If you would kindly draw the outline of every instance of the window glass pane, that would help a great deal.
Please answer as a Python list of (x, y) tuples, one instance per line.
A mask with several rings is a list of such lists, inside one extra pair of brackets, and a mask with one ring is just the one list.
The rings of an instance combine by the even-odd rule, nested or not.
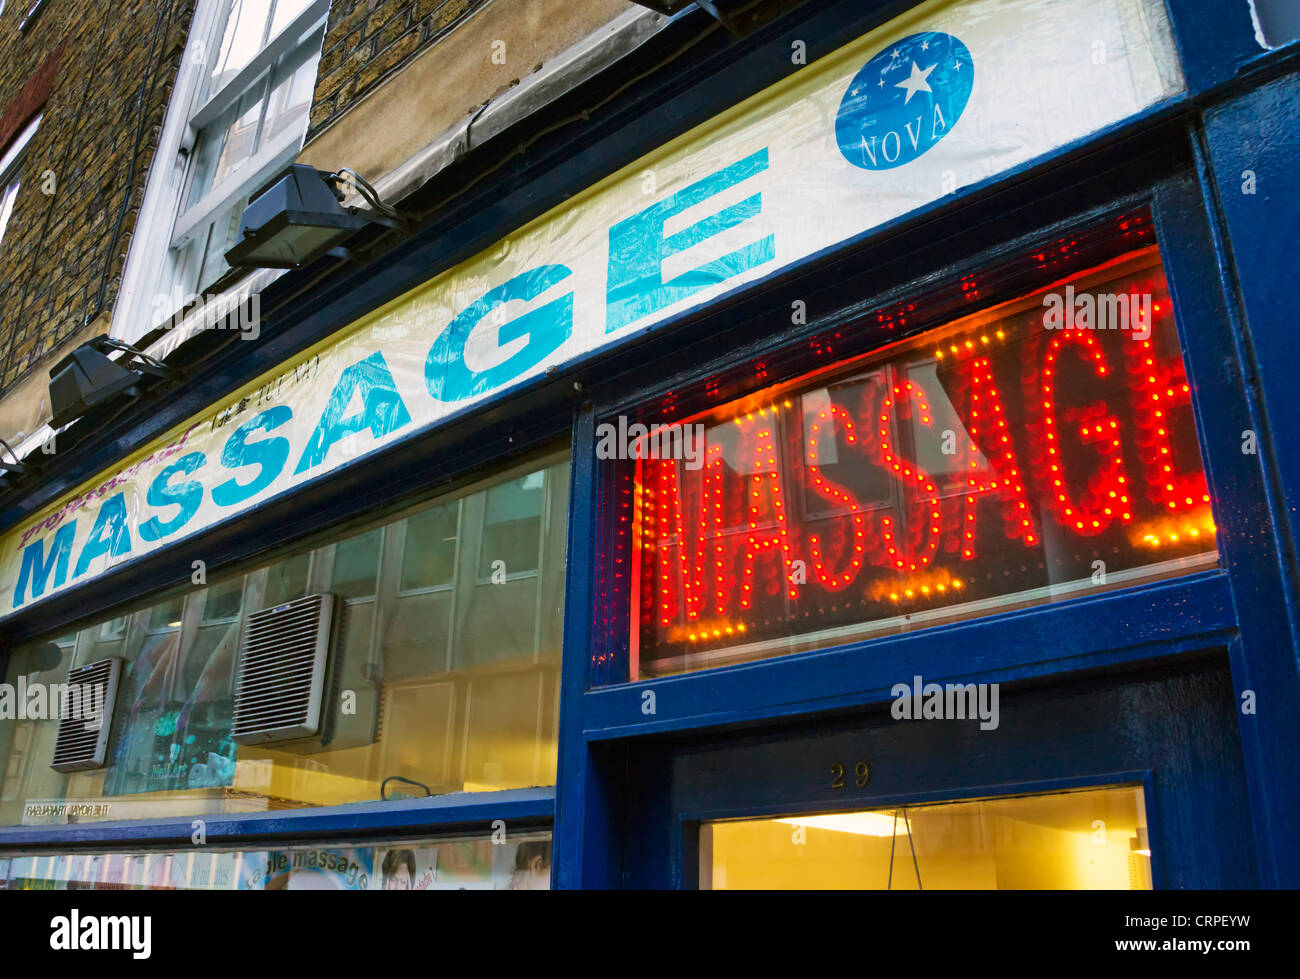
[(223, 255), (233, 246), (237, 238), (243, 212), (248, 200), (247, 195), (237, 199), (231, 207), (220, 213), (216, 219), (210, 224), (203, 244), (204, 256), (198, 274), (197, 291), (201, 292), (228, 272), (230, 268)]
[(268, 570), (265, 598), (261, 607), (268, 608), (302, 597), (306, 594), (308, 571), (310, 563), (310, 555), (304, 553), (273, 564)]
[(549, 832), (514, 833), (506, 843), (495, 843), (485, 836), (456, 839), (348, 842), (248, 851), (211, 848), (127, 853), (64, 853), (14, 856), (0, 862), (0, 890), (174, 889), (179, 890), (379, 890), (550, 889), (551, 839)]
[[(413, 507), (368, 530), (342, 529), (339, 540), (146, 607), (88, 625), (80, 635), (20, 647), (10, 659), (6, 682), (42, 662), (51, 682), (62, 682), (70, 668), (111, 656), (124, 660), (104, 768), (66, 774), (49, 769), (58, 720), (30, 718), (0, 725), (0, 825), (38, 825), (262, 810), (555, 784), (568, 462), (554, 455)], [(254, 745), (234, 743), (232, 725), (240, 653), (248, 614), (320, 591), (339, 596), (328, 653), (324, 704), (314, 737)], [(531, 530), (534, 573), (501, 579), (476, 575), (482, 530), (516, 519), (522, 507)]]
[(219, 47), (213, 61), (201, 101), (218, 91), (262, 49), (267, 36), (268, 17), (272, 0), (232, 0)]
[(449, 504), (432, 508), (424, 513), (415, 515), (406, 521), (400, 587), (404, 591), (451, 584), (456, 551), (459, 504)]
[(320, 53), (313, 48), (306, 50), (300, 49), (296, 58), (277, 70), (268, 104), (261, 142), (265, 145), (275, 140), (277, 136), (295, 129), (304, 129), (313, 94)]
[[(1215, 526), (1169, 294), (1156, 251), (1149, 249), (1044, 291), (941, 327), (920, 337), (683, 421), (633, 462), (616, 463), (635, 483), (631, 659), (633, 676), (672, 673), (826, 646), (1183, 574), (1216, 565)], [(1068, 328), (1057, 328), (1052, 313), (1068, 300), (1078, 312)]]
[[(1082, 791), (853, 812), (705, 823), (700, 830), (700, 883), (702, 889), (840, 889), (959, 890), (1151, 889), (1151, 854), (1142, 787), (1130, 786)], [(1096, 833), (1097, 819), (1105, 824), (1104, 839)], [(799, 833), (799, 846), (790, 846), (793, 833)]]
[(210, 190), (252, 157), (258, 145), (258, 125), (261, 117), (264, 85), (258, 85), (254, 90), (241, 97), (238, 103), (222, 115), (199, 135), (187, 206), (193, 206)]
[(178, 596), (167, 600), (151, 608), (148, 617), (148, 629), (180, 628), (184, 602), (184, 596)]
[(485, 578), (502, 571), (508, 575), (536, 570), (544, 499), (544, 473), (538, 472), (491, 489), (487, 495), (478, 574)]
[(331, 591), (348, 598), (366, 597), (374, 594), (382, 541), (382, 530), (377, 529), (368, 533), (356, 536), (341, 542), (336, 546)]
[(242, 607), (243, 579), (239, 578), (208, 588), (203, 608), (202, 621), (206, 623), (217, 621), (223, 621), (238, 617)]
[(129, 616), (122, 616), (101, 624), (98, 635), (99, 641), (111, 641), (125, 638)]
[(277, 0), (272, 18), (272, 23), (268, 36), (268, 40), (276, 36), (283, 30), (312, 3), (312, 0)]

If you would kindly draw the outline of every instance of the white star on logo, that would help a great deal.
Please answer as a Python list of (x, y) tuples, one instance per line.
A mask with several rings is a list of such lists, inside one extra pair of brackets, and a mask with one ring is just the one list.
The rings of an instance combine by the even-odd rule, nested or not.
[(891, 53), (891, 57), (895, 60), (899, 59), (901, 56), (901, 51), (899, 48), (895, 48)]
[(928, 51), (928, 41), (923, 41), (921, 45), (921, 51)]
[(910, 76), (902, 82), (895, 83), (895, 87), (904, 88), (907, 92), (904, 102), (905, 106), (915, 93), (922, 90), (932, 94), (932, 90), (928, 84), (927, 78), (937, 65), (933, 65), (923, 71), (919, 67), (913, 60)]

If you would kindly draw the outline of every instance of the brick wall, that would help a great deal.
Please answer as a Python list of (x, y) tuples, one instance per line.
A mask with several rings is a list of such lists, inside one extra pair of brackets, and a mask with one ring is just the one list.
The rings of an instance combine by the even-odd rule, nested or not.
[(55, 348), (88, 329), (105, 332), (192, 12), (194, 0), (46, 0), (45, 8), (25, 34), (17, 29), (31, 2), (9, 2), (0, 17), (0, 152), (36, 111), (43, 111), (43, 120), (24, 157), (21, 188), (0, 247), (0, 399), (13, 396), (15, 384), (47, 370)]
[(320, 61), (308, 136), (310, 140), (377, 86), (386, 77), (403, 66), (490, 0), (333, 0)]

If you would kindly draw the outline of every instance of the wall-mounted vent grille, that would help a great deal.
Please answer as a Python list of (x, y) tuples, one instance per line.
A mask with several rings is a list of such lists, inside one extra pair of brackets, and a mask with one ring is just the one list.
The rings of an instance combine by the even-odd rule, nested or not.
[(239, 744), (259, 744), (310, 737), (318, 732), (336, 599), (331, 593), (309, 596), (249, 615), (237, 676), (232, 738)]
[(112, 719), (123, 661), (118, 658), (106, 658), (69, 671), (65, 686), (50, 685), (51, 711), (57, 710), (60, 721), (51, 766), (53, 770), (67, 773), (103, 768), (112, 724)]

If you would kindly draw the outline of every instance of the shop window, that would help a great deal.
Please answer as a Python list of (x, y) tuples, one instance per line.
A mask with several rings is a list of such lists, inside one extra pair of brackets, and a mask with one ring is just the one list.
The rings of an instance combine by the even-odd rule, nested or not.
[(702, 889), (838, 889), (961, 890), (1151, 889), (1151, 849), (1141, 786), (1125, 787), (848, 812), (704, 823), (700, 828), (699, 882)]
[[(612, 529), (615, 557), (629, 565), (627, 648), (631, 678), (655, 676), (809, 650), (1148, 582), (1217, 566), (1215, 525), (1168, 288), (1153, 246), (907, 340), (689, 417), (641, 419), (650, 431), (630, 429), (625, 418), (604, 423), (606, 434), (632, 433), (607, 468), (630, 504)], [(609, 580), (628, 580), (619, 565)]]
[[(61, 682), (70, 669), (111, 655), (125, 660), (105, 768), (68, 775), (49, 769), (58, 719), (30, 716), (0, 726), (0, 824), (34, 824), (262, 810), (555, 784), (568, 478), (567, 458), (551, 455), (365, 526), (340, 529), (313, 548), (283, 555), (263, 567), (90, 624), (71, 636), (21, 647), (10, 657), (6, 681)], [(253, 747), (236, 745), (231, 736), (236, 669), (248, 614), (322, 591), (339, 597), (320, 732), (312, 739)], [(502, 561), (510, 574), (491, 572)]]
[(0, 890), (379, 890), (550, 889), (551, 839), (548, 833), (515, 833), (504, 844), (483, 836), (458, 839), (370, 842), (341, 842), (258, 850), (234, 850), (210, 847), (197, 850), (102, 853), (57, 853), (0, 858)]

